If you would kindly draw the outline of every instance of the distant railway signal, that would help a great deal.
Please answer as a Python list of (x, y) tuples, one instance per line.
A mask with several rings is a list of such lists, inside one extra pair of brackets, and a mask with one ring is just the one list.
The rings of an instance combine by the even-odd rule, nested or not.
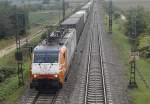
[(23, 61), (23, 56), (20, 43), (20, 36), (18, 36), (22, 33), (20, 31), (27, 26), (24, 25), (26, 24), (25, 20), (25, 16), (24, 13), (19, 12), (17, 13), (16, 11), (16, 48), (17, 48), (15, 53), (15, 57), (17, 62), (17, 67), (18, 81), (19, 86), (20, 85), (24, 85), (23, 69), (22, 67)]
[(27, 58), (29, 55), (31, 61), (33, 49), (34, 45), (33, 44), (29, 44), (28, 38), (27, 40), (26, 38), (26, 43), (24, 47), (23, 48), (28, 51), (27, 52), (26, 55), (27, 53)]
[(130, 34), (132, 38), (131, 42), (132, 40), (132, 46), (131, 50), (132, 56), (132, 60), (130, 62), (131, 67), (130, 71), (130, 75), (129, 88), (136, 88), (137, 87), (136, 78), (136, 67), (137, 53), (136, 55), (137, 51), (137, 27), (136, 29), (137, 25), (136, 27), (137, 21), (136, 13), (133, 13), (132, 16), (131, 30)]

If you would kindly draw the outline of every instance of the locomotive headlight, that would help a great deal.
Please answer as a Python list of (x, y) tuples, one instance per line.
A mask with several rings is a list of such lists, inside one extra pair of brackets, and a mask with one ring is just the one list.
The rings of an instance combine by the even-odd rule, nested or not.
[(38, 77), (36, 76), (38, 75), (33, 75), (34, 78)]
[(55, 75), (53, 76), (57, 78), (58, 76), (59, 75)]

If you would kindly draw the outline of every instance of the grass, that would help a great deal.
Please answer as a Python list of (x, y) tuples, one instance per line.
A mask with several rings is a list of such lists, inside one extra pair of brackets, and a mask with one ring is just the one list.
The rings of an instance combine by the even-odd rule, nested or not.
[[(30, 22), (29, 26), (30, 24), (29, 34), (27, 34), (27, 36), (33, 34), (37, 32), (35, 31), (41, 30), (39, 29), (46, 27), (44, 26), (56, 24), (60, 21), (59, 20), (63, 19), (62, 18), (62, 12), (57, 10), (56, 11), (48, 10), (49, 11), (45, 10), (47, 11), (43, 11), (31, 12), (29, 14), (29, 24)], [(15, 37), (13, 36), (8, 38), (2, 39), (0, 41), (0, 50), (5, 48), (6, 47), (10, 46), (11, 44), (15, 44)], [(66, 10), (66, 16), (69, 16), (72, 12), (74, 9), (72, 11), (72, 8), (70, 8)]]
[[(18, 79), (16, 75), (13, 76), (9, 78), (4, 82), (0, 84), (0, 102), (5, 103), (7, 102), (8, 103), (12, 102), (15, 103), (19, 97), (23, 94), (25, 87), (25, 86), (22, 87), (18, 86)], [(29, 63), (25, 63), (23, 66), (24, 72), (24, 78), (26, 82), (28, 78), (27, 79), (29, 71), (28, 68), (29, 70)]]
[[(132, 101), (133, 104), (150, 104), (150, 92), (149, 88), (146, 88), (145, 84), (143, 82), (140, 78), (141, 77), (137, 76), (137, 80), (138, 88), (133, 90), (134, 91), (130, 91), (130, 96), (131, 96), (133, 100)], [(150, 65), (150, 60), (146, 59), (141, 59), (137, 61), (137, 64), (139, 69), (142, 74), (143, 76), (144, 74), (144, 78), (149, 86), (150, 86), (150, 69), (149, 71)]]
[[(6, 104), (6, 103), (10, 104), (10, 103), (14, 104), (20, 96), (24, 93), (25, 89), (25, 86), (20, 87), (19, 85), (18, 87), (18, 79), (16, 74), (14, 74), (10, 76), (11, 77), (6, 78), (4, 82), (0, 83), (0, 104), (2, 103), (3, 104), (3, 103)], [(13, 52), (8, 55), (1, 58), (0, 59), (0, 65), (3, 66), (9, 66), (7, 65), (11, 66), (16, 67), (15, 57), (14, 56), (14, 52)], [(24, 60), (23, 67), (24, 73), (24, 77), (26, 83), (28, 81), (29, 71), (30, 59), (26, 57)], [(39, 37), (35, 38), (34, 40), (32, 40), (31, 44), (36, 44), (40, 41), (41, 37)], [(16, 73), (17, 71), (17, 69), (15, 69), (14, 72)]]
[(0, 50), (6, 47), (11, 44), (15, 43), (15, 37), (8, 37), (10, 38), (0, 39)]
[[(13, 75), (5, 80), (4, 82), (0, 83), (0, 101), (5, 100), (7, 99), (8, 102), (9, 100), (10, 99), (14, 99), (19, 96), (17, 94), (14, 96), (14, 91), (15, 93), (19, 93), (17, 90), (19, 89), (20, 91), (20, 86), (18, 86), (18, 79), (16, 74)], [(28, 73), (29, 69), (28, 71), (29, 67), (29, 62), (31, 62), (26, 60), (23, 65), (24, 74), (24, 78), (27, 80)], [(12, 95), (13, 93), (13, 97), (9, 97), (10, 96), (12, 96), (11, 93)], [(8, 97), (10, 98), (8, 99)]]
[[(59, 23), (60, 20), (62, 20), (62, 11), (58, 10), (52, 11), (54, 10), (46, 10), (44, 11), (30, 12), (29, 14), (29, 18), (31, 29), (33, 27), (42, 26), (51, 25)], [(66, 10), (66, 17), (70, 15), (74, 10), (75, 9), (69, 8)]]
[(126, 60), (127, 60), (128, 57), (127, 56), (128, 56), (131, 48), (131, 46), (130, 46), (128, 38), (123, 34), (122, 27), (121, 27), (123, 24), (119, 22), (120, 20), (116, 21), (113, 23), (113, 32), (115, 36), (113, 38), (116, 44), (117, 43), (119, 45), (119, 49), (120, 51), (123, 50), (122, 53), (124, 56), (126, 56), (126, 57), (123, 57), (125, 61)]
[[(122, 22), (120, 20), (116, 20), (113, 25), (113, 31), (114, 35), (113, 39), (117, 44), (119, 47), (119, 49), (122, 54), (122, 59), (124, 60), (125, 64), (128, 64), (128, 57), (130, 50), (131, 45), (130, 44), (126, 36), (124, 35), (121, 27), (123, 27)], [(130, 90), (129, 89), (129, 94), (128, 92), (130, 99), (131, 97), (131, 104), (150, 104), (150, 89), (146, 87), (144, 83), (139, 76), (137, 72), (136, 75), (136, 76), (138, 88)], [(150, 86), (150, 59), (146, 59), (142, 58), (141, 59), (137, 61), (137, 66), (149, 86)], [(125, 67), (127, 68), (127, 72), (128, 72), (127, 76), (129, 79), (129, 66)]]
[[(59, 12), (58, 11), (56, 12), (51, 11), (47, 12), (41, 11), (37, 11), (39, 12), (30, 12), (29, 15), (29, 19), (31, 28), (39, 26), (49, 25), (52, 24), (50, 25), (55, 24), (58, 22), (59, 18)], [(61, 17), (60, 18), (61, 20)]]
[(150, 6), (150, 1), (148, 0), (138, 0), (140, 1), (136, 0), (127, 0), (129, 1), (125, 0), (121, 1), (117, 0), (119, 1), (114, 1), (114, 5), (122, 9), (122, 10), (126, 10), (130, 8), (131, 7), (136, 7), (138, 5), (143, 7), (147, 10), (149, 10), (150, 8), (149, 4)]
[[(15, 70), (12, 70), (16, 73), (14, 74), (13, 74), (7, 78), (6, 78), (4, 82), (0, 83), (0, 104), (6, 104), (6, 103), (10, 104), (10, 103), (14, 104), (20, 96), (24, 93), (25, 89), (25, 86), (22, 87), (18, 86), (18, 79), (16, 74), (17, 70), (16, 68)], [(14, 52), (13, 52), (9, 54), (8, 55), (1, 58), (0, 59), (0, 66), (8, 66), (8, 64), (11, 68), (11, 66), (16, 67), (16, 63), (14, 55)], [(30, 62), (28, 58), (24, 60), (23, 69), (24, 69), (24, 73), (25, 81), (27, 82), (28, 79), (29, 69)], [(38, 44), (41, 39), (41, 37), (36, 37), (38, 38), (33, 39), (31, 44), (35, 44), (34, 45)], [(67, 16), (68, 15), (72, 12), (68, 10), (67, 12)], [(40, 20), (43, 24), (44, 22)], [(36, 18), (37, 14), (36, 16), (34, 15), (32, 15), (35, 16)], [(58, 18), (54, 18), (57, 19), (58, 21)], [(33, 30), (34, 31), (37, 29)]]
[[(29, 13), (29, 17), (30, 27), (31, 27), (29, 31), (29, 35), (28, 33), (27, 36), (32, 34), (44, 27), (46, 25), (54, 24), (58, 23), (59, 17), (59, 12), (48, 11), (48, 14), (46, 11), (46, 13), (38, 11), (39, 12), (31, 12)], [(11, 36), (13, 37), (3, 38), (5, 39), (0, 39), (0, 50), (5, 48), (6, 47), (10, 46), (11, 44), (15, 44), (15, 36)]]
[[(13, 37), (3, 38), (5, 39), (0, 39), (0, 50), (5, 48), (6, 47), (11, 46), (9, 45), (15, 44), (16, 41), (15, 36), (11, 36)], [(41, 29), (40, 25), (39, 27), (35, 27), (30, 29), (29, 32), (29, 34), (25, 34), (27, 35), (20, 38), (23, 38), (27, 36), (35, 33)]]

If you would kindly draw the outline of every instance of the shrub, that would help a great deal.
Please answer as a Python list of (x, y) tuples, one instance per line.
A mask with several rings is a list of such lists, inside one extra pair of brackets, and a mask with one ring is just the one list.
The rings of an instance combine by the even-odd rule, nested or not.
[(146, 57), (150, 57), (150, 36), (145, 36), (139, 39), (139, 47), (138, 47), (140, 51), (141, 55), (141, 56)]
[(2, 82), (7, 78), (15, 74), (16, 72), (16, 68), (14, 67), (0, 67), (0, 82)]

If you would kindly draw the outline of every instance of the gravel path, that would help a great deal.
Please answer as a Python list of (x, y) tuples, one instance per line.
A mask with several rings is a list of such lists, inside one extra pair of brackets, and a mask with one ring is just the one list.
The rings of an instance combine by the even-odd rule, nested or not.
[[(37, 37), (42, 35), (46, 30), (44, 29), (42, 30), (40, 30), (33, 34), (27, 37), (20, 40), (21, 44), (21, 46), (25, 45), (26, 44), (26, 40), (27, 38), (29, 43), (30, 42)], [(0, 58), (3, 57), (3, 56), (8, 54), (12, 52), (16, 49), (16, 44), (13, 44), (1, 50), (0, 51)]]

